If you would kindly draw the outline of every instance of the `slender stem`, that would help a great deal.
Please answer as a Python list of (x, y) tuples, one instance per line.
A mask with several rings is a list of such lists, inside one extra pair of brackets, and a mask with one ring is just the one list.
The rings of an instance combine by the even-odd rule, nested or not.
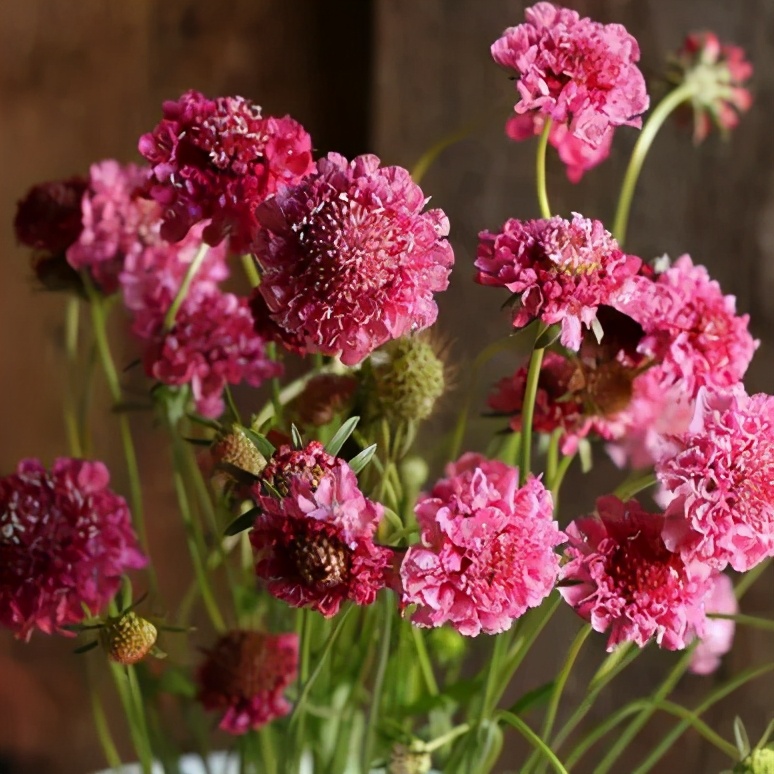
[(628, 501), (632, 497), (656, 484), (659, 481), (654, 473), (649, 473), (631, 481), (626, 481), (614, 490), (614, 495), (624, 502)]
[(70, 452), (75, 457), (83, 457), (83, 450), (77, 417), (75, 395), (77, 391), (74, 382), (77, 371), (79, 315), (80, 302), (76, 295), (67, 300), (65, 324), (65, 345), (68, 370), (64, 400), (64, 417)]
[(547, 484), (551, 492), (554, 505), (554, 514), (558, 514), (559, 510), (559, 496), (562, 483), (566, 473), (577, 455), (574, 453), (569, 455), (562, 457), (557, 467), (555, 475), (553, 479), (548, 479)]
[(547, 118), (539, 139), (537, 151), (536, 168), (536, 176), (537, 194), (541, 217), (546, 218), (551, 218), (551, 209), (549, 203), (547, 192), (546, 177), (546, 155), (549, 136), (552, 124), (552, 120)]
[(365, 738), (363, 748), (362, 769), (365, 773), (371, 770), (371, 760), (376, 731), (381, 705), (384, 686), (384, 680), (390, 655), (391, 633), (394, 611), (392, 601), (386, 594), (383, 601), (384, 611), (384, 625), (380, 632), (381, 642), (378, 662), (371, 699), (371, 704), (366, 727)]
[(629, 215), (634, 192), (642, 166), (649, 150), (660, 128), (671, 113), (693, 95), (694, 88), (690, 83), (685, 83), (667, 94), (649, 116), (642, 130), (634, 147), (623, 181), (613, 226), (613, 234), (621, 245), (625, 242)]
[(184, 451), (181, 447), (181, 442), (175, 429), (170, 424), (168, 428), (173, 447), (173, 479), (178, 501), (179, 509), (185, 528), (187, 542), (195, 574), (204, 605), (215, 630), (221, 633), (227, 629), (212, 591), (202, 558), (205, 552), (200, 527), (194, 517), (191, 509), (185, 484), (184, 474), (185, 468)]
[(112, 769), (120, 769), (122, 762), (112, 737), (104, 711), (104, 709), (100, 695), (90, 668), (87, 668), (90, 699), (95, 727), (99, 741), (108, 764)]
[(129, 668), (124, 668), (115, 663), (111, 662), (110, 667), (116, 688), (129, 726), (130, 732), (135, 749), (141, 764), (143, 774), (151, 774), (152, 768), (152, 753), (145, 723), (144, 716), (139, 714), (142, 710), (142, 703), (138, 706), (134, 698), (132, 686), (127, 681)]
[[(584, 625), (579, 631), (569, 648), (567, 657), (563, 666), (555, 680), (554, 685), (546, 712), (540, 736), (546, 741), (550, 739), (559, 705), (564, 688), (583, 645), (588, 637), (592, 630), (590, 625)], [(540, 753), (536, 750), (528, 761), (523, 770), (524, 774), (531, 771), (539, 762)], [(545, 766), (538, 766), (538, 771), (544, 771)]]
[(520, 483), (524, 484), (531, 468), (532, 427), (539, 377), (545, 350), (543, 348), (533, 349), (529, 364), (524, 399), (522, 409), (522, 435), (521, 450)]
[(422, 631), (417, 627), (412, 625), (411, 630), (414, 643), (417, 653), (420, 669), (428, 691), (431, 696), (439, 696), (439, 689), (425, 643)]
[(261, 279), (254, 257), (250, 254), (243, 254), (241, 257), (242, 266), (245, 274), (251, 287), (254, 288), (260, 285)]
[[(282, 391), (279, 379), (275, 376), (270, 380), (271, 396), (271, 402), (273, 409), (273, 420), (272, 425), (276, 427), (282, 425), (284, 408)], [(269, 341), (266, 345), (266, 353), (268, 358), (279, 363), (280, 357), (276, 343)]]
[(557, 774), (568, 774), (568, 771), (557, 757), (540, 737), (522, 720), (518, 716), (506, 711), (501, 711), (498, 715), (498, 719), (503, 720), (516, 729), (535, 749), (540, 754), (550, 763)]
[(168, 310), (164, 318), (164, 331), (170, 331), (174, 325), (176, 316), (188, 293), (195, 276), (202, 264), (209, 249), (209, 245), (203, 242), (199, 247), (193, 259), (189, 265), (180, 287)]
[[(89, 298), (93, 331), (98, 354), (113, 403), (117, 405), (121, 403), (122, 393), (119, 377), (112, 355), (107, 334), (105, 307), (105, 301), (95, 286), (88, 272), (82, 272), (83, 281)], [(131, 508), (133, 521), (139, 540), (144, 552), (149, 555), (149, 543), (145, 524), (141, 480), (129, 420), (126, 414), (118, 413), (119, 428), (129, 483)], [(153, 591), (158, 588), (153, 570), (149, 569), (149, 579)]]

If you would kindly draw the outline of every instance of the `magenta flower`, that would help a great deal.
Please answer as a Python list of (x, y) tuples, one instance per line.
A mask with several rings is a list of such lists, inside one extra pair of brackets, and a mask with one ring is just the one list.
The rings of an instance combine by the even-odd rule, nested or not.
[(383, 506), (365, 498), (358, 488), (356, 476), (343, 460), (337, 460), (335, 466), (317, 482), (309, 479), (305, 472), (290, 478), (288, 495), (279, 499), (269, 495), (259, 495), (256, 502), (262, 510), (249, 536), (257, 555), (256, 570), (258, 577), (268, 581), (268, 592), (294, 607), (309, 607), (328, 617), (335, 615), (344, 601), (349, 600), (359, 605), (370, 605), (385, 584), (392, 560), (392, 550), (374, 545), (373, 536), (383, 513)]
[[(716, 671), (720, 664), (722, 656), (731, 650), (735, 632), (735, 623), (732, 619), (708, 618), (704, 628), (704, 633), (691, 656), (689, 671), (695, 674), (706, 675)], [(740, 611), (731, 580), (728, 576), (720, 573), (712, 576), (712, 586), (704, 601), (706, 614), (735, 615)]]
[(275, 719), (287, 715), (292, 708), (282, 693), (296, 680), (298, 664), (298, 636), (292, 632), (278, 635), (245, 630), (233, 630), (220, 637), (213, 649), (205, 652), (206, 657), (197, 672), (198, 692), (197, 697), (205, 709), (224, 713), (219, 725), (220, 729), (232, 735), (240, 735), (260, 728)]
[(709, 580), (692, 575), (680, 555), (669, 551), (661, 537), (665, 516), (646, 512), (634, 499), (624, 503), (612, 495), (597, 499), (597, 514), (574, 521), (566, 529), (571, 545), (565, 550), (569, 560), (561, 569), (560, 592), (567, 603), (598, 632), (610, 631), (607, 649), (611, 651), (621, 642), (630, 641), (642, 647), (653, 637), (661, 647), (671, 650), (683, 649), (694, 634), (702, 635), (704, 622), (703, 600), (709, 589)]
[(11, 629), (19, 639), (28, 640), (36, 627), (42, 632), (67, 634), (65, 627), (82, 621), (85, 616), (83, 604), (94, 614), (101, 612), (119, 589), (121, 576), (128, 570), (143, 567), (146, 563), (131, 527), (131, 518), (124, 499), (108, 489), (109, 473), (102, 463), (60, 457), (48, 472), (37, 459), (27, 459), (20, 462), (14, 474), (0, 478), (0, 624)]
[(81, 200), (90, 182), (82, 176), (74, 176), (67, 179), (42, 183), (31, 188), (17, 206), (17, 211), (14, 221), (14, 231), (19, 242), (30, 247), (52, 253), (62, 253), (76, 241), (82, 230)]
[(565, 540), (553, 518), (553, 506), (550, 494), (538, 479), (530, 476), (524, 486), (519, 487), (519, 470), (503, 463), (469, 452), (446, 468), (447, 478), (440, 480), (428, 495), (422, 496), (415, 510), (421, 531), (421, 542), (409, 548), (399, 569), (402, 585), (401, 606), (417, 605), (411, 621), (421, 627), (436, 627), (448, 622), (463, 635), (493, 634), (504, 631), (529, 608), (537, 606), (552, 591), (559, 569), (559, 559), (553, 549)]
[(594, 149), (608, 141), (611, 128), (623, 125), (641, 127), (641, 114), (647, 109), (649, 102), (643, 75), (636, 66), (640, 53), (636, 40), (619, 24), (601, 24), (580, 16), (576, 11), (557, 7), (547, 2), (540, 2), (525, 10), (526, 23), (507, 29), (491, 48), (492, 56), (498, 64), (515, 72), (519, 99), (514, 109), (517, 114), (551, 118), (556, 124), (565, 124), (571, 135)]
[(672, 497), (667, 507), (663, 536), (668, 549), (679, 553), (686, 562), (721, 571), (729, 564), (737, 571), (745, 572), (774, 553), (774, 397), (762, 394), (748, 396), (740, 384), (730, 389), (712, 391), (702, 387), (697, 397), (695, 412), (688, 431), (674, 438), (676, 450), (657, 463), (657, 475)]
[(631, 288), (629, 280), (636, 274), (641, 264), (640, 259), (623, 253), (615, 240), (599, 221), (586, 219), (575, 213), (571, 222), (558, 217), (542, 220), (520, 221), (510, 218), (499, 233), (481, 232), (475, 265), (478, 270), (477, 281), (485, 285), (504, 287), (520, 298), (513, 317), (514, 328), (520, 328), (537, 318), (548, 324), (561, 323), (561, 344), (578, 351), (581, 343), (583, 325), (592, 326), (600, 305), (615, 306), (616, 299), (627, 295)]
[(438, 315), (433, 293), (446, 289), (454, 256), (447, 240), (449, 222), (441, 210), (422, 211), (427, 199), (406, 170), (399, 167), (380, 167), (377, 156), (360, 156), (350, 163), (336, 153), (318, 161), (318, 170), (294, 186), (281, 191), (258, 210), (258, 219), (263, 227), (254, 246), (263, 277), (252, 303), (259, 331), (298, 351), (340, 356), (345, 365), (357, 364), (382, 343), (433, 323)]
[(318, 441), (311, 441), (302, 449), (296, 449), (286, 444), (277, 449), (261, 472), (260, 481), (255, 484), (254, 495), (258, 497), (266, 493), (261, 487), (265, 481), (284, 497), (290, 494), (293, 481), (307, 483), (314, 492), (323, 478), (336, 467), (336, 458), (325, 451), (323, 444)]
[(714, 32), (707, 31), (689, 34), (673, 62), (672, 81), (690, 83), (695, 87), (690, 101), (694, 114), (694, 142), (698, 144), (709, 134), (713, 121), (724, 135), (737, 126), (740, 114), (749, 110), (752, 104), (752, 95), (745, 85), (752, 75), (754, 67), (746, 60), (744, 51), (741, 47), (720, 43)]
[(203, 291), (187, 297), (177, 313), (172, 329), (165, 333), (161, 319), (144, 352), (143, 359), (146, 374), (165, 384), (176, 386), (190, 386), (197, 411), (206, 417), (217, 418), (224, 410), (222, 395), (225, 385), (245, 382), (255, 387), (281, 372), (281, 365), (269, 359), (266, 354), (263, 339), (255, 333), (247, 300), (233, 294), (213, 290), (208, 292)]
[(249, 252), (258, 227), (255, 217), (255, 208), (281, 186), (298, 182), (314, 168), (311, 153), (311, 137), (297, 122), (290, 118), (263, 117), (259, 106), (242, 97), (221, 97), (211, 100), (194, 90), (185, 93), (176, 101), (166, 101), (163, 105), (163, 119), (152, 132), (141, 136), (139, 151), (151, 164), (154, 181), (150, 189), (151, 195), (165, 209), (162, 237), (173, 242), (182, 239), (194, 223), (208, 219), (212, 220), (204, 231), (204, 239), (213, 246), (229, 235), (231, 249), (236, 252)]

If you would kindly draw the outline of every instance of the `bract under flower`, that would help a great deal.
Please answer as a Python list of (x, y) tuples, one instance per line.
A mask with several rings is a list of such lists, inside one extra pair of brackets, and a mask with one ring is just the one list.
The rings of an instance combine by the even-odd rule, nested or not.
[(559, 560), (553, 549), (565, 539), (554, 520), (551, 496), (539, 480), (530, 476), (524, 486), (519, 487), (519, 471), (501, 462), (468, 452), (446, 468), (447, 477), (438, 482), (429, 494), (422, 496), (415, 509), (421, 532), (421, 543), (408, 548), (400, 569), (402, 606), (417, 605), (411, 621), (419, 626), (434, 627), (449, 623), (463, 635), (475, 636), (482, 632), (493, 634), (507, 630), (529, 608), (537, 606), (552, 591), (559, 569)]
[(358, 364), (379, 344), (432, 324), (438, 315), (433, 293), (446, 289), (453, 258), (452, 249), (446, 239), (450, 225), (442, 210), (422, 211), (427, 199), (406, 170), (399, 167), (380, 167), (377, 156), (363, 155), (350, 162), (333, 152), (318, 162), (318, 170), (296, 185), (281, 190), (257, 210), (262, 229), (254, 246), (263, 278), (252, 302), (258, 330), (289, 348), (306, 353), (337, 354), (346, 365)]

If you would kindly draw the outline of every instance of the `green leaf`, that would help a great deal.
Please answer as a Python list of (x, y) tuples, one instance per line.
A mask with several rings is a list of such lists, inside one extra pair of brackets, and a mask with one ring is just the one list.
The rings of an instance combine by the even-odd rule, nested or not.
[(358, 424), (360, 418), (357, 415), (347, 420), (339, 429), (334, 436), (325, 446), (326, 451), (333, 456), (337, 456), (339, 452)]
[(195, 685), (186, 672), (181, 669), (174, 667), (166, 667), (159, 680), (159, 690), (165, 693), (182, 697), (192, 699), (196, 696), (197, 690)]
[(227, 526), (224, 532), (224, 536), (234, 536), (252, 527), (258, 515), (262, 512), (261, 508), (256, 506), (247, 511), (239, 516)]
[(249, 428), (243, 427), (241, 429), (262, 455), (268, 460), (273, 455), (276, 450), (274, 446), (265, 436), (254, 431)]
[(740, 759), (747, 757), (750, 753), (751, 750), (748, 735), (741, 719), (738, 715), (734, 720), (733, 729), (737, 748), (740, 754)]
[(364, 449), (349, 461), (349, 466), (353, 471), (356, 474), (360, 473), (368, 464), (371, 460), (377, 449), (377, 444), (375, 443)]
[(97, 647), (99, 641), (95, 640), (88, 643), (73, 650), (73, 654), (81, 654), (89, 651)]
[(557, 341), (561, 333), (561, 326), (558, 324), (554, 324), (545, 329), (536, 339), (534, 347), (536, 349), (542, 349), (547, 347)]
[(291, 429), (292, 441), (294, 448), (298, 450), (303, 449), (305, 445), (301, 434), (298, 429), (294, 423), (291, 423)]
[(521, 714), (527, 710), (545, 704), (550, 696), (554, 688), (555, 682), (551, 681), (540, 686), (524, 694), (510, 707), (508, 711), (515, 715)]
[(193, 445), (202, 446), (206, 446), (208, 447), (212, 445), (212, 440), (204, 438), (184, 437), (183, 436), (183, 440)]

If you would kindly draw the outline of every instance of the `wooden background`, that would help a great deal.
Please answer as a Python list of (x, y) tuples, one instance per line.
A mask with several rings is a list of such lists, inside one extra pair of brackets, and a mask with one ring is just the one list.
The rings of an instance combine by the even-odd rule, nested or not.
[[(254, 99), (269, 113), (294, 115), (310, 130), (319, 151), (338, 150), (348, 155), (373, 149), (387, 162), (409, 166), (441, 137), (475, 122), (471, 136), (445, 152), (422, 186), (450, 216), (457, 261), (452, 289), (441, 298), (441, 326), (455, 341), (455, 354), (465, 361), (506, 329), (489, 293), (470, 282), (477, 231), (499, 226), (507, 216), (534, 217), (533, 144), (509, 144), (501, 128), (512, 101), (512, 82), (489, 60), (488, 47), (506, 26), (521, 22), (524, 3), (511, 0), (176, 0), (14, 0), (0, 3), (0, 314), (0, 428), (0, 473), (9, 472), (23, 455), (50, 460), (67, 449), (59, 412), (62, 366), (62, 299), (32, 291), (26, 255), (15, 243), (10, 226), (15, 202), (32, 183), (85, 171), (91, 161), (107, 157), (134, 160), (137, 137), (157, 121), (162, 100), (193, 86), (211, 95), (239, 93)], [(567, 4), (598, 20), (623, 22), (641, 43), (645, 72), (655, 77), (666, 53), (676, 47), (687, 30), (709, 28), (745, 47), (756, 67), (756, 104), (727, 145), (714, 138), (693, 150), (688, 132), (668, 125), (644, 167), (627, 247), (645, 258), (691, 252), (752, 317), (753, 332), (764, 341), (747, 378), (749, 390), (774, 392), (774, 309), (774, 144), (771, 140), (774, 115), (774, 1), (680, 0), (573, 0)], [(0, 773), (81, 774), (100, 764), (82, 685), (81, 662), (69, 656), (69, 643), (37, 637), (26, 647), (3, 635), (0, 646)], [(608, 219), (635, 131), (618, 132), (612, 159), (576, 187), (568, 185), (558, 164), (551, 165), (549, 183), (553, 208)], [(150, 422), (137, 421), (144, 478), (148, 483), (154, 544), (169, 546), (161, 581), (180, 588), (179, 532), (169, 516), (173, 506), (163, 452), (156, 449)], [(709, 715), (710, 723), (729, 739), (733, 714), (741, 714), (754, 737), (774, 714), (774, 684), (769, 679), (735, 695)], [(684, 679), (681, 698), (691, 703), (718, 680), (773, 653), (771, 634), (742, 630), (720, 676)], [(601, 712), (648, 690), (673, 661), (671, 655), (649, 651)], [(728, 765), (694, 735), (689, 735), (660, 771), (711, 772)], [(528, 675), (556, 668), (577, 624), (570, 613), (559, 618)], [(745, 601), (745, 612), (770, 615), (774, 609), (774, 576), (770, 572)], [(107, 422), (96, 439), (102, 456), (121, 470), (112, 429)], [(573, 479), (565, 507), (588, 508), (594, 492)], [(632, 751), (634, 761), (653, 745), (669, 722), (650, 726)], [(485, 371), (482, 388), (514, 366), (500, 357)], [(567, 687), (570, 701), (582, 695), (583, 683), (577, 679)], [(588, 650), (603, 648), (599, 637)], [(126, 485), (117, 471), (115, 487)]]

